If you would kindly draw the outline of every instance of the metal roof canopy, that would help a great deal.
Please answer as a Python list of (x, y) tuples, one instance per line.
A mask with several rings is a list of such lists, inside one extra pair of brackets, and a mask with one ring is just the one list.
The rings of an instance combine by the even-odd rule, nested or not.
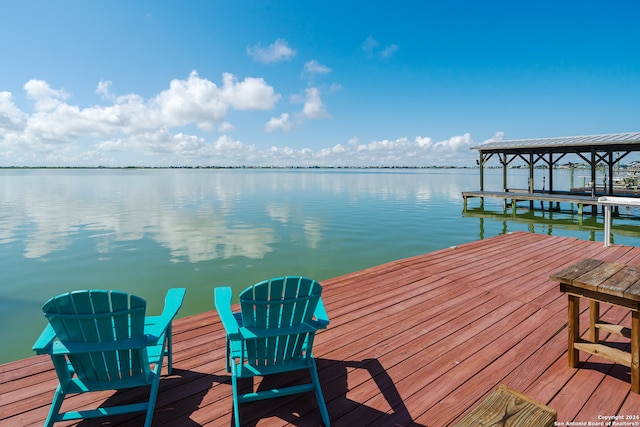
[[(604, 163), (608, 168), (610, 178), (613, 174), (613, 165), (632, 152), (640, 151), (640, 132), (608, 134), (562, 137), (511, 140), (487, 143), (470, 149), (479, 150), (480, 182), (480, 190), (484, 191), (484, 177), (483, 168), (487, 161), (496, 154), (499, 158), (499, 162), (503, 165), (503, 179), (504, 189), (507, 190), (507, 167), (513, 160), (520, 158), (528, 164), (530, 172), (529, 183), (529, 192), (533, 193), (533, 174), (536, 163), (542, 160), (549, 168), (549, 191), (553, 193), (552, 169), (566, 154), (576, 154), (586, 162), (591, 168), (591, 178), (592, 194), (595, 190), (596, 168), (599, 163)], [(613, 179), (609, 179), (608, 194), (613, 194)], [(618, 153), (615, 159), (613, 155), (614, 151)]]

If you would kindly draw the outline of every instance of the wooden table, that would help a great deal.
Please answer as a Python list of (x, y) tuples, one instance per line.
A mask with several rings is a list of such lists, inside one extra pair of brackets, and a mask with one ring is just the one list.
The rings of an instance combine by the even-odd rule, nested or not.
[[(591, 259), (585, 259), (550, 276), (551, 279), (560, 283), (560, 291), (568, 294), (568, 357), (570, 367), (578, 368), (580, 350), (614, 361), (631, 369), (631, 390), (635, 393), (640, 393), (640, 268)], [(599, 315), (599, 306), (601, 302), (630, 309), (632, 316), (631, 329), (601, 321)], [(617, 334), (631, 339), (631, 349), (630, 353), (599, 343), (599, 330)], [(590, 332), (588, 341), (580, 338), (579, 302), (580, 298), (590, 299)]]

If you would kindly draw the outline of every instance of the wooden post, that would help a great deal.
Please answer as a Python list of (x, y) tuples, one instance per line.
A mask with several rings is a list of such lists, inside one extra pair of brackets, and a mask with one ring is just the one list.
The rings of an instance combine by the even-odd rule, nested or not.
[[(480, 191), (484, 191), (484, 156), (481, 150), (479, 153), (480, 180)], [(484, 207), (484, 197), (480, 197), (480, 208), (483, 209)]]
[[(529, 158), (529, 193), (532, 194), (534, 193), (534, 155), (530, 153)], [(533, 200), (531, 200), (530, 203), (530, 209), (533, 210), (534, 206)]]
[(501, 160), (501, 162), (503, 166), (503, 191), (506, 191), (508, 188), (507, 175), (507, 171), (508, 159), (507, 154), (504, 154), (504, 156)]
[[(596, 176), (596, 169), (597, 165), (596, 160), (596, 153), (595, 149), (591, 149), (591, 180), (592, 196), (595, 196)], [(592, 205), (592, 215), (595, 216), (597, 215), (597, 205)]]
[(613, 193), (613, 168), (614, 164), (613, 157), (613, 152), (609, 151), (608, 162), (608, 170), (609, 174), (608, 181), (608, 189), (604, 189), (607, 190), (607, 194), (612, 195)]
[(484, 157), (482, 151), (480, 151), (479, 165), (480, 169), (480, 191), (484, 191), (484, 167), (483, 169), (484, 163)]
[(553, 193), (553, 170), (554, 166), (553, 159), (553, 153), (549, 153), (549, 193)]

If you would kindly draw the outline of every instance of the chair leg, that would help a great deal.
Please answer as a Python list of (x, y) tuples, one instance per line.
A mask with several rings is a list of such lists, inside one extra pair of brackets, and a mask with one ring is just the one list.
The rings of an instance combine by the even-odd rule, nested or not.
[(232, 366), (231, 349), (231, 345), (228, 338), (227, 338), (226, 343), (226, 371), (227, 373), (231, 373)]
[(147, 411), (144, 426), (147, 427), (151, 427), (152, 422), (154, 413), (155, 406), (159, 389), (160, 378), (161, 368), (157, 372), (156, 377), (154, 381), (151, 386)]
[(56, 389), (49, 413), (44, 424), (45, 427), (52, 427), (57, 418), (64, 399), (66, 394), (62, 389), (62, 388), (59, 384)]
[(318, 377), (315, 361), (316, 360), (312, 359), (312, 366), (310, 369), (310, 373), (314, 386), (319, 408), (323, 422), (326, 427), (330, 427), (330, 420), (328, 412), (326, 405), (320, 385), (319, 376)]
[(166, 335), (166, 349), (165, 347), (167, 357), (168, 369), (168, 375), (172, 375), (172, 360), (173, 362), (172, 353), (172, 322), (170, 322), (168, 327), (165, 333)]
[(240, 427), (239, 412), (239, 406), (238, 397), (239, 399), (238, 390), (238, 381), (236, 376), (232, 374), (232, 383), (233, 403), (233, 407), (235, 423), (235, 427)]

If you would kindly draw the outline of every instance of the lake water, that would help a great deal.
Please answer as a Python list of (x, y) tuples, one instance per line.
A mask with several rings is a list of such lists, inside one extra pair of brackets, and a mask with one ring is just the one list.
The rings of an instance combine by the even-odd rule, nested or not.
[[(262, 279), (284, 275), (303, 275), (321, 280), (390, 261), (516, 230), (602, 240), (602, 218), (586, 218), (581, 225), (570, 211), (522, 213), (515, 220), (505, 213), (502, 201), (486, 199), (483, 211), (476, 200), (470, 200), (470, 212), (463, 215), (462, 191), (479, 189), (478, 169), (360, 170), (290, 169), (286, 170), (252, 169), (80, 169), (40, 170), (0, 169), (0, 343), (0, 363), (32, 355), (31, 347), (46, 322), (40, 308), (47, 298), (73, 289), (118, 289), (147, 298), (149, 313), (159, 313), (167, 288), (187, 287), (187, 296), (180, 317), (213, 309), (213, 287), (227, 285), (239, 290)], [(636, 219), (616, 219), (615, 243), (640, 244), (640, 234)], [(502, 170), (485, 170), (485, 189), (501, 189)], [(509, 186), (525, 189), (529, 170), (510, 170)], [(568, 171), (554, 171), (555, 189), (568, 188), (570, 177)], [(542, 172), (536, 179), (536, 188), (542, 187)]]

